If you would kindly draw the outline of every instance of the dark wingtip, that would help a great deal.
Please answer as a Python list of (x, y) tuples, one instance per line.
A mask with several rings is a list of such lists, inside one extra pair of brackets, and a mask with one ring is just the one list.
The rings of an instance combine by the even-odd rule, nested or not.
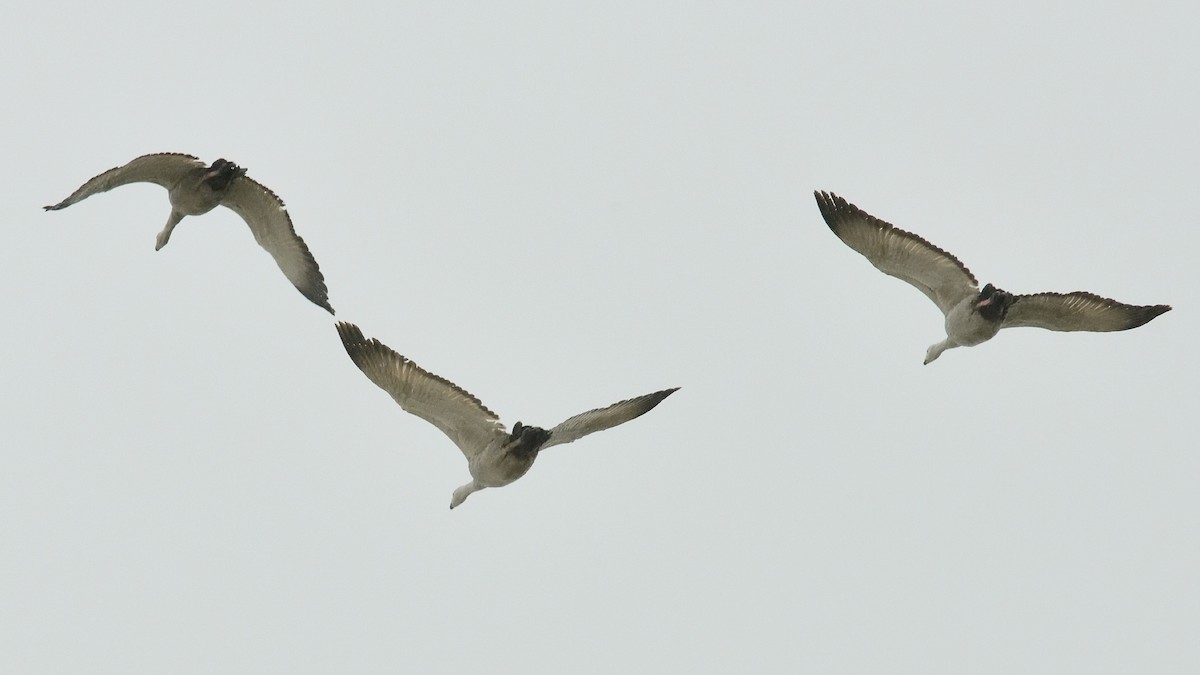
[(819, 191), (814, 191), (814, 196), (820, 212), (828, 227), (836, 233), (836, 230), (841, 212), (848, 207), (854, 209), (846, 200), (831, 192)]
[(336, 314), (328, 299), (326, 290), (322, 279), (319, 288), (313, 289), (304, 289), (298, 286), (296, 287), (302, 294), (307, 299), (315, 305), (327, 311), (332, 315)]
[(649, 408), (647, 408), (647, 412), (655, 407), (669, 396), (679, 390), (681, 387), (672, 387), (674, 388), (665, 389), (649, 395), (648, 399), (652, 402)]
[(646, 398), (654, 401), (654, 405), (656, 405), (666, 398), (680, 389), (680, 387), (674, 387), (662, 390), (646, 395)]
[(335, 324), (340, 338), (344, 347), (353, 360), (357, 352), (360, 349), (367, 343), (365, 336), (359, 327), (351, 323), (342, 321)]
[(364, 350), (369, 344), (367, 339), (359, 327), (354, 324), (342, 321), (335, 324), (341, 341), (346, 352), (353, 362), (361, 368), (361, 362), (364, 357)]
[(365, 337), (359, 327), (352, 323), (344, 321), (338, 321), (335, 325), (341, 338), (344, 343), (365, 342)]
[(1144, 325), (1155, 318), (1173, 309), (1170, 305), (1155, 305), (1153, 306), (1147, 306), (1139, 307), (1128, 328), (1135, 328)]

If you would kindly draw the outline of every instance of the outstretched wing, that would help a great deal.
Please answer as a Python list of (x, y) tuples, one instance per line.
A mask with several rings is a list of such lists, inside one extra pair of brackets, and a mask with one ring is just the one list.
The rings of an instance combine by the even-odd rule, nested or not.
[(946, 314), (965, 297), (977, 292), (978, 284), (971, 272), (956, 257), (916, 235), (893, 226), (862, 211), (842, 198), (830, 193), (818, 191), (814, 193), (820, 212), (831, 230), (847, 245), (864, 256), (879, 270), (907, 282), (920, 290)]
[(282, 200), (270, 189), (243, 175), (233, 180), (221, 203), (235, 212), (247, 223), (259, 245), (269, 252), (285, 275), (306, 298), (333, 314), (334, 310), (328, 302), (328, 290), (317, 263), (302, 238), (296, 234), (293, 225)]
[(543, 450), (554, 445), (572, 442), (589, 434), (611, 428), (641, 416), (655, 407), (668, 396), (680, 388), (676, 387), (619, 402), (604, 408), (599, 408), (573, 416), (554, 427), (551, 431), (551, 436), (541, 448)]
[(337, 328), (345, 349), (353, 361), (372, 382), (385, 391), (406, 411), (435, 425), (452, 440), (469, 460), (488, 445), (498, 435), (508, 436), (497, 415), (487, 408), (474, 396), (447, 380), (422, 369), (410, 360), (387, 347), (376, 339), (367, 340), (356, 325), (339, 321)]
[(1139, 306), (1126, 304), (1087, 292), (1077, 291), (1065, 294), (1051, 292), (1017, 296), (1008, 310), (1001, 327), (1006, 328), (1032, 326), (1057, 331), (1086, 331), (1101, 332), (1125, 330), (1138, 327), (1171, 309), (1170, 305)]
[(44, 207), (45, 210), (59, 210), (78, 202), (94, 194), (107, 191), (126, 184), (138, 182), (149, 182), (157, 184), (169, 190), (191, 171), (206, 166), (196, 156), (180, 153), (157, 153), (140, 156), (122, 166), (111, 169), (92, 178), (86, 182), (67, 198), (57, 204)]

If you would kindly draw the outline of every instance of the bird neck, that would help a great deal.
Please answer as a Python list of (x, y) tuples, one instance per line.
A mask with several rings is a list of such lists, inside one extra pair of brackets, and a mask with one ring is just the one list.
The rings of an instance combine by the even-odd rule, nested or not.
[(449, 508), (453, 509), (459, 505), (471, 494), (485, 487), (481, 485), (473, 479), (472, 481), (454, 490), (451, 503)]

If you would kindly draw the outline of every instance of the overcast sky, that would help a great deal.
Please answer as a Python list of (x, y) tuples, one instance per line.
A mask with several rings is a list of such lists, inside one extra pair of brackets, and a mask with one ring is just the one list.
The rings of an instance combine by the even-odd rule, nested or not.
[[(455, 3), (342, 5), (117, 0), (95, 3), (18, 3), (0, 24), (4, 151), (0, 172), (0, 256), (9, 327), (0, 335), (0, 666), (12, 673), (667, 673), (1194, 673), (1200, 671), (1200, 455), (1196, 449), (1198, 237), (1199, 5), (1184, 3)], [(295, 291), (231, 210), (185, 219), (162, 252), (153, 243), (170, 210), (162, 188), (136, 184), (43, 214), (93, 174), (160, 150), (231, 159), (281, 196), (324, 273), (339, 317), (475, 394), (506, 421), (550, 426), (580, 411), (675, 385), (683, 388), (637, 421), (546, 452), (526, 478), (447, 510), (452, 489), (470, 479), (463, 456), (433, 426), (405, 413), (351, 364), (328, 315)], [(1020, 328), (922, 367), (926, 347), (944, 336), (941, 313), (915, 289), (879, 273), (827, 230), (812, 198), (823, 188), (956, 254), (980, 279), (1017, 293), (1088, 290), (1134, 304), (1172, 303), (1175, 310), (1132, 332), (1076, 335)]]

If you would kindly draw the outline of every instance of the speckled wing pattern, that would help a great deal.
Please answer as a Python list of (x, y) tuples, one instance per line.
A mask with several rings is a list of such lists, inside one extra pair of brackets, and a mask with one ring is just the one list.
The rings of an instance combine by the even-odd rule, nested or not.
[(554, 445), (569, 443), (589, 434), (614, 427), (639, 417), (655, 407), (668, 396), (678, 390), (677, 387), (625, 400), (603, 408), (594, 409), (574, 416), (553, 427), (550, 437), (541, 449), (543, 450)]
[(1138, 327), (1171, 309), (1170, 305), (1137, 306), (1123, 303), (1083, 291), (1069, 293), (1055, 293), (1051, 292), (1016, 296), (1003, 321), (1002, 328), (1021, 327), (1036, 327), (1057, 331), (1088, 331), (1097, 332), (1120, 331)]
[(221, 203), (235, 212), (246, 222), (259, 245), (270, 253), (283, 273), (306, 298), (333, 314), (334, 310), (329, 303), (327, 286), (318, 265), (304, 241), (296, 232), (284, 203), (274, 192), (254, 180), (243, 175), (234, 179)]
[(837, 195), (819, 191), (814, 193), (820, 211), (830, 229), (847, 245), (864, 256), (880, 271), (905, 281), (922, 291), (946, 314), (965, 297), (977, 292), (978, 284), (973, 274), (956, 257), (915, 234), (899, 229), (884, 221), (867, 214)]
[(191, 171), (206, 166), (196, 156), (180, 153), (154, 153), (137, 157), (126, 164), (106, 171), (90, 179), (64, 200), (55, 205), (43, 207), (47, 210), (59, 210), (78, 202), (94, 194), (107, 191), (120, 186), (137, 182), (148, 182), (158, 184), (168, 190)]
[(409, 359), (395, 352), (376, 339), (366, 339), (357, 325), (339, 321), (337, 329), (346, 350), (353, 361), (372, 382), (385, 391), (406, 411), (427, 421), (437, 427), (452, 440), (469, 460), (488, 446), (498, 436), (508, 436), (497, 415), (482, 404), (480, 400), (451, 382), (422, 369)]

